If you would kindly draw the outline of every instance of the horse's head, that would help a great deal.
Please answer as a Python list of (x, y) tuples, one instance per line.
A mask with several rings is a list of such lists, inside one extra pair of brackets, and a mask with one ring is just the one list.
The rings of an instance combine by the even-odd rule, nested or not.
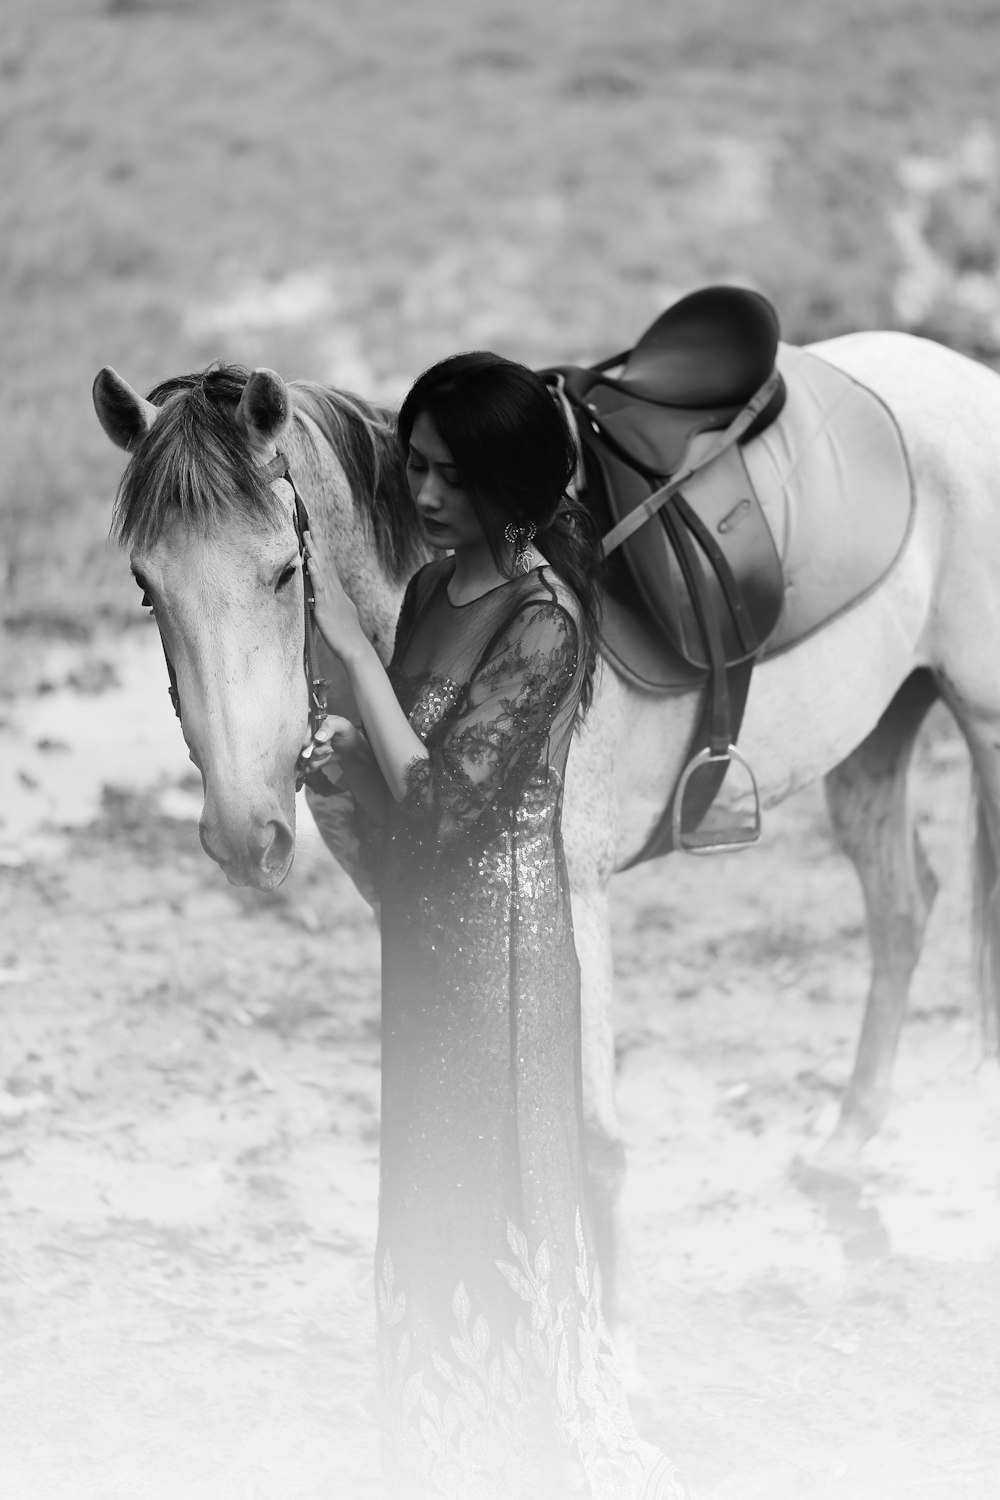
[[(386, 415), (350, 397), (303, 383), (289, 385), (271, 371), (221, 367), (164, 383), (146, 401), (109, 367), (100, 372), (94, 386), (95, 408), (108, 437), (131, 455), (119, 491), (113, 531), (131, 555), (132, 572), (155, 616), (175, 684), (185, 741), (202, 775), (205, 795), (200, 830), (203, 846), (232, 882), (270, 890), (287, 875), (294, 853), (296, 763), (308, 728), (307, 686), (303, 663), (304, 621), (303, 577), (293, 489), (287, 479), (275, 477), (271, 459), (282, 450), (316, 531), (323, 533), (370, 636), (385, 648), (389, 643), (402, 583), (419, 559), (419, 533), (404, 488)], [(323, 656), (323, 675), (336, 670), (331, 658)]]

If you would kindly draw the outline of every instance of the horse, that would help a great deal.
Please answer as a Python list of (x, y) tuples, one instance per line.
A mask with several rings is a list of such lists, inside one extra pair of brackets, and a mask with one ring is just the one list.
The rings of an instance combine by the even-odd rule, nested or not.
[[(800, 643), (755, 667), (739, 744), (756, 773), (764, 809), (823, 777), (836, 840), (857, 869), (865, 901), (872, 954), (871, 981), (853, 1070), (835, 1125), (814, 1159), (816, 1170), (857, 1182), (862, 1148), (884, 1121), (909, 985), (937, 888), (907, 801), (907, 772), (923, 717), (938, 698), (950, 708), (971, 750), (976, 816), (973, 914), (985, 1031), (995, 1042), (1000, 1014), (1000, 682), (995, 643), (1000, 637), (1000, 381), (994, 371), (932, 342), (893, 332), (864, 332), (809, 346), (876, 394), (895, 419), (913, 479), (914, 512), (904, 547), (878, 585)], [(296, 502), (278, 452), (383, 661), (389, 658), (404, 583), (430, 553), (408, 494), (390, 412), (352, 394), (306, 381), (287, 382), (271, 370), (218, 366), (164, 382), (144, 398), (108, 367), (96, 377), (93, 400), (104, 431), (129, 456), (112, 526), (156, 619), (174, 682), (185, 741), (204, 782), (201, 843), (234, 884), (272, 890), (286, 877), (294, 855), (297, 765), (306, 734), (309, 700), (302, 663), (309, 630)], [(581, 973), (585, 1120), (597, 1239), (611, 1323), (628, 1324), (627, 1262), (620, 1204), (626, 1160), (615, 1106), (609, 882), (643, 847), (681, 773), (700, 702), (695, 690), (663, 696), (642, 693), (602, 660), (590, 711), (576, 733), (567, 771), (563, 828)], [(306, 791), (326, 843), (360, 884), (345, 820), (326, 815), (322, 796)], [(317, 670), (334, 679), (337, 664), (316, 640)]]

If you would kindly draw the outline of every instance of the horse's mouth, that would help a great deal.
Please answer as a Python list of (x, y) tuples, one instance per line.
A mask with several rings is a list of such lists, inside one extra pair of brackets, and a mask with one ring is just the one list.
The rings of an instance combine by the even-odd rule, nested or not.
[(278, 871), (255, 869), (245, 874), (224, 866), (223, 870), (230, 885), (239, 888), (251, 888), (265, 893), (276, 889), (286, 879), (291, 867), (291, 859), (285, 868)]
[(199, 829), (200, 840), (205, 851), (221, 868), (231, 886), (252, 888), (265, 892), (273, 890), (288, 876), (294, 858), (295, 838), (293, 829), (282, 819), (275, 818), (244, 833), (238, 840), (224, 829), (207, 827), (204, 818)]

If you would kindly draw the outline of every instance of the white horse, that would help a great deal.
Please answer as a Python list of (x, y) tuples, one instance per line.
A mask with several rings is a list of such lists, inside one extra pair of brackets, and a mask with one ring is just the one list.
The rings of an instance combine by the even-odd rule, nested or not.
[[(865, 897), (873, 956), (872, 978), (855, 1066), (836, 1127), (817, 1159), (825, 1170), (854, 1175), (862, 1146), (883, 1121), (908, 988), (937, 886), (906, 805), (906, 775), (919, 725), (937, 695), (951, 708), (969, 745), (975, 770), (977, 905), (986, 1030), (995, 1037), (1000, 983), (997, 902), (1000, 838), (1000, 383), (995, 373), (935, 344), (892, 333), (866, 333), (822, 343), (812, 350), (874, 391), (896, 419), (914, 480), (915, 514), (904, 548), (880, 585), (823, 628), (755, 669), (739, 745), (756, 771), (765, 808), (823, 776), (837, 837), (858, 871)], [(287, 384), (272, 372), (226, 369), (166, 382), (144, 400), (109, 368), (96, 377), (95, 406), (106, 433), (132, 456), (121, 483), (116, 529), (152, 607), (176, 677), (185, 739), (204, 780), (202, 843), (233, 883), (273, 889), (288, 873), (294, 853), (295, 768), (306, 730), (302, 578), (291, 490), (263, 470), (278, 448), (380, 655), (389, 657), (403, 584), (426, 554), (397, 458), (390, 415), (346, 394), (303, 382)], [(584, 1091), (596, 1218), (612, 1318), (626, 1311), (612, 1303), (624, 1154), (615, 1106), (608, 882), (643, 846), (681, 772), (698, 708), (696, 692), (660, 697), (637, 691), (606, 665), (599, 668), (593, 706), (571, 750), (563, 821), (582, 980)], [(333, 832), (327, 841), (350, 868), (350, 851)]]

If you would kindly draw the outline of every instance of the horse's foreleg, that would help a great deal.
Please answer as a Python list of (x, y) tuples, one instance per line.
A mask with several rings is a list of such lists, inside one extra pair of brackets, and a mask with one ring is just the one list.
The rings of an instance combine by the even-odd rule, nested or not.
[(929, 672), (917, 671), (903, 684), (869, 737), (826, 778), (827, 799), (837, 840), (856, 868), (863, 890), (872, 956), (872, 976), (853, 1073), (842, 1104), (839, 1121), (814, 1162), (819, 1170), (841, 1176), (856, 1177), (863, 1145), (880, 1127), (888, 1109), (893, 1065), (903, 1024), (910, 985), (938, 885), (911, 819), (907, 791), (907, 775), (918, 730), (938, 691)]

